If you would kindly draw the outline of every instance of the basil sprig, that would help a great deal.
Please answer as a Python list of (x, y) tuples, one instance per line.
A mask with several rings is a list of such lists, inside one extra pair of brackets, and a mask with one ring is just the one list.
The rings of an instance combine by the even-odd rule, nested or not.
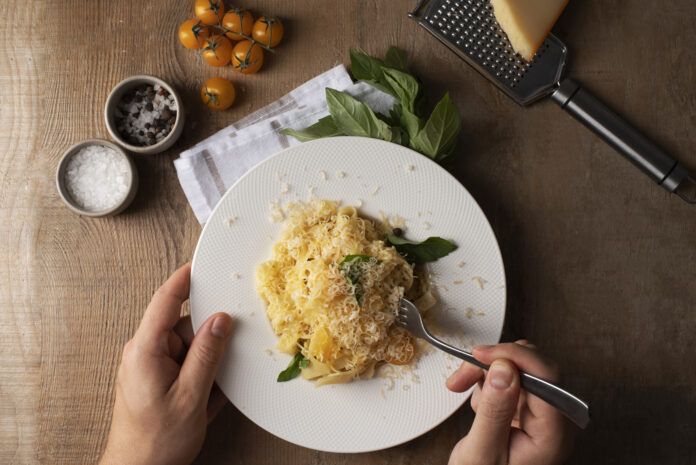
[(339, 269), (343, 274), (347, 282), (354, 288), (354, 295), (358, 304), (360, 305), (362, 294), (362, 287), (360, 281), (362, 268), (361, 264), (366, 263), (379, 264), (381, 262), (375, 258), (366, 255), (356, 254), (351, 255), (346, 255), (338, 265)]
[(285, 382), (295, 378), (300, 375), (302, 368), (306, 368), (309, 364), (309, 360), (303, 356), (302, 352), (297, 352), (291, 361), (287, 368), (278, 375), (277, 382)]
[(430, 237), (422, 242), (413, 242), (394, 235), (387, 235), (387, 242), (391, 245), (410, 263), (421, 264), (434, 261), (447, 255), (457, 249), (456, 245), (449, 241), (439, 237)]
[(321, 119), (313, 125), (300, 130), (284, 129), (281, 133), (292, 136), (302, 142), (315, 139), (343, 135), (370, 137), (392, 142), (409, 147), (440, 163), (446, 162), (454, 156), (458, 137), (461, 127), (461, 120), (458, 110), (446, 93), (426, 119), (424, 91), (422, 83), (408, 72), (406, 52), (396, 47), (390, 47), (383, 61), (352, 49), (350, 52), (351, 70), (355, 78), (393, 96), (398, 102), (393, 106), (388, 115), (373, 112), (369, 106), (357, 100), (345, 92), (327, 88), (326, 97), (330, 115)]

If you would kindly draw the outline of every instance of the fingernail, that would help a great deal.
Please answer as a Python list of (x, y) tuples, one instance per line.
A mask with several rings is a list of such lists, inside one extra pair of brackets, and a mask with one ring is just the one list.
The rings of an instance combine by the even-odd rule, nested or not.
[(231, 329), (232, 323), (232, 319), (228, 316), (220, 316), (215, 319), (211, 327), (211, 334), (216, 337), (221, 338), (226, 338), (229, 334)]
[(513, 374), (508, 365), (502, 362), (494, 361), (490, 367), (488, 376), (490, 379), (490, 385), (499, 390), (506, 390), (512, 384)]

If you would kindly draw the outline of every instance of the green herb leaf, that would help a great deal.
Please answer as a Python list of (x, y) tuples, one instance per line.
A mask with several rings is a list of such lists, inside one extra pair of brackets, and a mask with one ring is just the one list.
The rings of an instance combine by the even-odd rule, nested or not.
[(420, 92), (420, 85), (416, 79), (411, 75), (393, 68), (382, 67), (382, 69), (385, 81), (393, 90), (396, 95), (396, 97), (402, 105), (411, 112), (414, 112), (415, 104), (416, 99)]
[(456, 143), (457, 136), (461, 128), (461, 119), (458, 110), (451, 100), (449, 94), (445, 94), (433, 111), (425, 125), (418, 133), (416, 137), (411, 139), (412, 148), (426, 155), (435, 160), (449, 152), (453, 148)]
[(304, 142), (321, 138), (339, 136), (344, 134), (336, 126), (332, 117), (330, 116), (326, 116), (313, 125), (300, 130), (295, 130), (288, 128), (281, 130), (280, 133), (294, 137), (300, 142)]
[(399, 112), (400, 122), (401, 127), (405, 130), (409, 137), (409, 146), (413, 147), (413, 139), (415, 139), (423, 126), (424, 121), (413, 113), (406, 109), (401, 108)]
[(354, 49), (350, 49), (351, 71), (354, 77), (358, 80), (366, 82), (374, 87), (395, 97), (397, 97), (392, 89), (386, 84), (382, 70), (383, 61), (360, 52)]
[(366, 255), (356, 254), (348, 255), (342, 259), (338, 266), (340, 271), (342, 272), (348, 282), (354, 289), (354, 294), (357, 302), (360, 304), (362, 293), (362, 288), (360, 283), (361, 267), (360, 265), (364, 263), (371, 263), (378, 264), (381, 262), (375, 258)]
[(447, 255), (457, 249), (457, 246), (451, 242), (439, 237), (431, 237), (420, 243), (411, 241), (392, 235), (387, 235), (387, 239), (388, 243), (394, 246), (397, 251), (410, 263), (421, 264), (434, 261)]
[(278, 375), (277, 382), (285, 382), (295, 378), (301, 373), (301, 369), (307, 367), (309, 363), (309, 360), (305, 358), (301, 352), (297, 352), (289, 364), (287, 368)]
[(384, 63), (385, 66), (399, 70), (404, 72), (408, 72), (407, 56), (406, 52), (392, 45), (388, 50), (385, 56)]
[(343, 134), (351, 136), (356, 136), (376, 138), (387, 141), (391, 141), (393, 137), (391, 129), (389, 125), (377, 117), (370, 107), (354, 98), (348, 94), (331, 88), (326, 88), (326, 98), (329, 110), (336, 126)]

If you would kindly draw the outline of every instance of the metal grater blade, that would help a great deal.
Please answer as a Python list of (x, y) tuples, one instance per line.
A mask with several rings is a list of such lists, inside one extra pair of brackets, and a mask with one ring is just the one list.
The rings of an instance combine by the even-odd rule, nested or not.
[[(416, 9), (409, 16), (508, 95), (521, 105), (529, 104), (552, 93), (558, 85), (565, 68), (567, 57), (567, 47), (552, 34), (548, 35), (531, 62), (527, 62), (513, 50), (507, 37), (496, 20), (489, 0), (422, 0)], [(422, 15), (418, 17), (418, 11), (423, 11)]]

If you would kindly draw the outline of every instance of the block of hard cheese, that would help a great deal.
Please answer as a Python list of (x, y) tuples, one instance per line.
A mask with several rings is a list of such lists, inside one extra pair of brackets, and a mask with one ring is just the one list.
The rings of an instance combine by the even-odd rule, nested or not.
[(491, 0), (496, 20), (507, 35), (514, 50), (524, 57), (527, 61), (531, 60), (565, 7), (569, 0)]

